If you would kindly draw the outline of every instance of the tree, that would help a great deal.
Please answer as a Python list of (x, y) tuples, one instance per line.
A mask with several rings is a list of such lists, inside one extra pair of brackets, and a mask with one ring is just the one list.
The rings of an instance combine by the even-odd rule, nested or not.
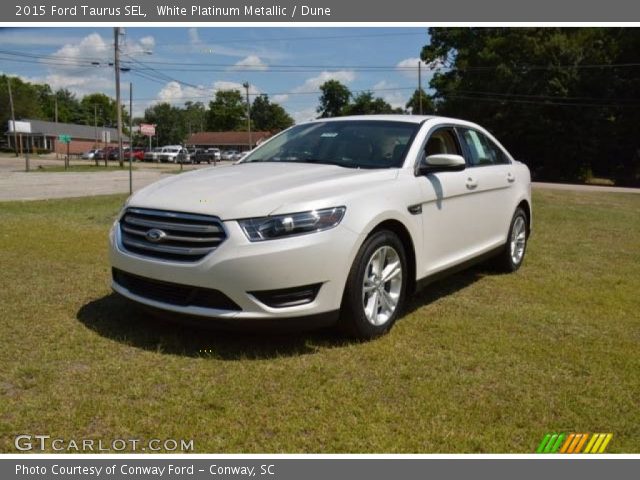
[[(15, 118), (18, 120), (27, 118), (38, 119), (42, 118), (43, 112), (39, 97), (39, 91), (36, 85), (23, 81), (17, 77), (10, 77), (12, 94), (14, 103)], [(8, 90), (8, 77), (5, 75), (0, 75), (0, 124), (3, 132), (7, 130), (8, 126), (8, 122), (11, 118)]]
[(348, 105), (351, 96), (350, 89), (337, 80), (329, 80), (320, 86), (320, 89), (322, 93), (319, 100), (320, 104), (317, 109), (317, 113), (319, 113), (321, 118), (336, 117), (342, 115), (346, 106)]
[(194, 132), (204, 131), (206, 120), (206, 110), (205, 105), (201, 102), (194, 102), (188, 101), (184, 103), (183, 118), (187, 128), (188, 133), (190, 134)]
[(182, 110), (167, 103), (159, 103), (145, 110), (145, 114), (144, 118), (146, 123), (151, 123), (156, 124), (156, 132), (157, 140), (159, 145), (176, 144), (182, 144), (186, 135), (186, 128), (181, 116)]
[[(424, 89), (416, 89), (411, 97), (405, 106), (408, 112), (415, 115), (421, 114), (426, 115), (430, 115), (435, 113), (435, 108), (432, 100), (430, 96), (425, 93)], [(420, 105), (423, 105), (421, 110)]]
[(210, 131), (236, 131), (246, 129), (246, 104), (240, 91), (234, 90), (221, 91), (216, 92), (215, 99), (210, 102), (207, 114), (207, 129)]
[(402, 109), (395, 109), (383, 99), (379, 97), (374, 98), (373, 93), (369, 91), (362, 92), (353, 98), (353, 101), (345, 106), (342, 111), (342, 115), (356, 115), (381, 114), (402, 113)]
[(251, 117), (253, 128), (258, 131), (262, 131), (277, 132), (287, 128), (293, 125), (294, 121), (279, 104), (271, 103), (267, 95), (260, 95), (255, 98), (251, 108)]
[(54, 93), (54, 97), (57, 99), (58, 111), (58, 121), (62, 123), (73, 123), (80, 124), (85, 123), (83, 118), (81, 105), (75, 94), (67, 89), (59, 89)]
[(611, 176), (617, 168), (628, 181), (639, 181), (637, 167), (640, 144), (638, 107), (633, 108), (627, 99), (638, 99), (640, 95), (640, 81), (635, 68), (611, 68), (612, 65), (638, 62), (640, 31), (628, 28), (431, 28), (430, 43), (422, 49), (421, 58), (426, 62), (443, 62), (451, 66), (435, 74), (429, 85), (435, 90), (434, 100), (439, 113), (476, 121), (491, 130), (517, 158), (527, 162), (537, 178), (562, 181), (583, 179), (592, 174)]
[[(102, 93), (95, 93), (84, 96), (80, 102), (82, 113), (82, 123), (89, 125), (94, 125), (94, 114), (97, 114), (97, 125), (100, 127), (107, 125), (112, 125), (115, 121), (117, 113), (116, 110), (116, 103), (114, 99)], [(124, 124), (128, 125), (128, 115), (125, 115), (127, 118), (122, 120)]]

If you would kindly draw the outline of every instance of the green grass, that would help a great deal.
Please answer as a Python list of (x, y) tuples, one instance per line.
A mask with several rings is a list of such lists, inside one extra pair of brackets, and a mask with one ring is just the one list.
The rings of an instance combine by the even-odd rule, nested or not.
[[(117, 171), (126, 171), (129, 169), (127, 161), (123, 167), (116, 165), (112, 165), (105, 167), (103, 161), (97, 167), (95, 164), (77, 165), (71, 165), (67, 170), (63, 165), (45, 166), (40, 166), (37, 168), (31, 170), (34, 172), (43, 173), (76, 172), (94, 172)], [(132, 166), (132, 170), (137, 170), (137, 166)]]
[(20, 433), (47, 434), (55, 437), (104, 439), (127, 438), (193, 438), (196, 452), (533, 452), (546, 432), (614, 432), (608, 452), (640, 452), (640, 195), (565, 192), (551, 190), (534, 192), (534, 230), (524, 267), (514, 275), (498, 275), (479, 267), (441, 281), (414, 298), (408, 313), (388, 335), (370, 343), (351, 343), (330, 332), (266, 335), (207, 332), (157, 322), (110, 293), (106, 233), (124, 198), (120, 196), (0, 204), (0, 262), (2, 273), (0, 302), (0, 452), (13, 452), (13, 436)]

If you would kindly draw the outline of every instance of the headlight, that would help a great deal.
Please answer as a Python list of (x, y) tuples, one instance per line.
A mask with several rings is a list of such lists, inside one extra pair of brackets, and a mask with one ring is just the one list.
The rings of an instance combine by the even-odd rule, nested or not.
[(334, 227), (338, 225), (342, 219), (347, 207), (334, 207), (325, 209), (281, 215), (239, 220), (240, 225), (249, 240), (253, 242), (304, 234), (326, 230)]

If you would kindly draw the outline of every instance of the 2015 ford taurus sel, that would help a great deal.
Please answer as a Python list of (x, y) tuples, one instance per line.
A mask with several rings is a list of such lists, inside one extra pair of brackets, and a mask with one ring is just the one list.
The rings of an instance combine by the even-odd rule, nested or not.
[(389, 330), (401, 313), (407, 296), (418, 286), (447, 272), (492, 255), (504, 271), (515, 271), (522, 265), (531, 224), (530, 173), (525, 165), (516, 161), (492, 135), (476, 124), (451, 118), (395, 115), (323, 119), (291, 127), (255, 149), (238, 164), (199, 170), (167, 178), (138, 191), (127, 202), (110, 233), (113, 290), (141, 304), (202, 318), (204, 324), (212, 317), (237, 325), (245, 321), (304, 325), (336, 322), (355, 337), (372, 338)]

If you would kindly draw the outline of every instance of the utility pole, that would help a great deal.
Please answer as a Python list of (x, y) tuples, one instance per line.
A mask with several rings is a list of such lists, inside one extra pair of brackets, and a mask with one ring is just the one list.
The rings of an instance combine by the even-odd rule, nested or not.
[(246, 82), (242, 84), (246, 91), (247, 113), (247, 126), (248, 132), (249, 150), (253, 149), (252, 148), (252, 143), (251, 120), (250, 111), (249, 90), (249, 86), (250, 88), (249, 82)]
[(14, 145), (16, 157), (18, 156), (18, 140), (16, 128), (16, 124), (14, 106), (12, 94), (10, 77), (8, 75), (7, 77), (8, 91), (10, 103), (11, 114), (13, 125), (14, 141)]
[(123, 167), (122, 144), (122, 116), (121, 105), (120, 82), (120, 56), (119, 47), (120, 27), (114, 27), (114, 60), (116, 96), (118, 143), (118, 158), (120, 167)]
[(98, 141), (97, 120), (97, 104), (94, 103), (94, 134), (95, 138), (94, 147), (94, 158), (96, 166), (98, 166), (98, 159), (96, 154), (95, 151), (98, 147)]
[[(58, 99), (57, 92), (54, 92), (54, 119), (56, 126), (56, 132), (58, 132), (59, 134), (58, 127)], [(54, 138), (54, 142), (56, 157), (57, 160), (58, 158), (58, 151), (57, 146), (58, 140)]]
[(421, 72), (421, 61), (418, 61), (418, 85), (419, 105), (419, 114), (421, 115), (423, 114), (422, 97), (422, 93)]
[(129, 165), (129, 193), (132, 194), (132, 162), (133, 153), (132, 130), (132, 116), (133, 118), (132, 111), (132, 82), (130, 82), (129, 87), (130, 92), (129, 105)]

